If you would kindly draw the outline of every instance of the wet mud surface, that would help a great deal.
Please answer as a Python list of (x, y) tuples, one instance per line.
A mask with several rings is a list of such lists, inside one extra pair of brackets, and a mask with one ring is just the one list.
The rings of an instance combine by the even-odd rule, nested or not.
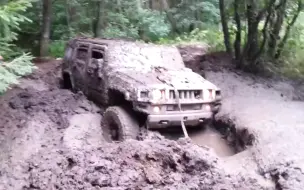
[[(44, 64), (39, 64), (39, 69), (32, 75), (23, 79), (19, 85), (0, 98), (0, 190), (55, 189), (200, 189), (302, 189), (304, 185), (303, 165), (304, 151), (304, 130), (304, 102), (294, 101), (294, 89), (287, 83), (270, 83), (239, 75), (230, 71), (206, 71), (206, 77), (214, 83), (222, 88), (224, 97), (222, 111), (217, 115), (216, 120), (231, 124), (231, 129), (224, 128), (219, 125), (200, 131), (190, 132), (191, 139), (177, 139), (175, 134), (171, 135), (173, 141), (154, 132), (143, 133), (139, 141), (129, 141), (117, 144), (108, 144), (102, 138), (102, 131), (101, 124), (103, 110), (85, 98), (81, 93), (75, 94), (67, 90), (60, 89), (60, 61), (52, 61)], [(227, 141), (231, 143), (232, 147), (243, 147), (236, 151), (227, 146)]]
[[(217, 130), (211, 125), (209, 125), (204, 127), (195, 129), (193, 128), (188, 128), (187, 131), (189, 136), (193, 143), (201, 147), (208, 148), (212, 151), (219, 157), (227, 157), (232, 156), (237, 153), (237, 152), (233, 144), (229, 142), (227, 138)], [(183, 131), (179, 128), (178, 129), (170, 130), (165, 130), (159, 131), (161, 135), (162, 135), (167, 139), (173, 140), (177, 140), (184, 137)]]

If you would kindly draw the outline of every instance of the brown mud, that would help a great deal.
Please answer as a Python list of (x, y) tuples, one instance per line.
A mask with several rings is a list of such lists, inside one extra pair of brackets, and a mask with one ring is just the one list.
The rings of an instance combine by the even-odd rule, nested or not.
[[(76, 94), (60, 88), (60, 61), (49, 61), (38, 65), (39, 69), (32, 75), (22, 79), (21, 83), (0, 98), (0, 146), (1, 150), (0, 159), (0, 190), (53, 189), (197, 189), (301, 189), (304, 185), (303, 163), (304, 151), (302, 140), (304, 136), (303, 127), (304, 104), (293, 100), (295, 90), (287, 83), (274, 83), (269, 87), (264, 82), (226, 70), (206, 70), (206, 77), (223, 89), (223, 109), (216, 117), (217, 122), (215, 126), (201, 132), (190, 134), (193, 140), (181, 139), (172, 141), (154, 132), (143, 133), (138, 141), (132, 140), (123, 143), (109, 144), (102, 139), (102, 129), (100, 125), (102, 118), (102, 110), (80, 93)], [(235, 150), (228, 148), (227, 140)], [(214, 140), (217, 146), (212, 147), (214, 143), (210, 144)]]
[[(212, 126), (206, 126), (198, 129), (194, 129), (188, 128), (187, 131), (189, 136), (193, 143), (197, 145), (205, 148), (209, 148), (219, 157), (227, 157), (232, 156), (237, 153), (236, 148), (233, 143), (229, 142), (227, 138)], [(170, 130), (166, 129), (168, 130), (164, 130), (160, 131), (162, 135), (168, 139), (175, 140), (177, 140), (184, 137), (184, 135), (181, 129)]]

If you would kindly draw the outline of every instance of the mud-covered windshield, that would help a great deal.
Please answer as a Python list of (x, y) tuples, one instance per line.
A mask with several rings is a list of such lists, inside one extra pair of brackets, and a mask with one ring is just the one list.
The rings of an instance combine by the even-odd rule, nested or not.
[(121, 67), (139, 69), (147, 69), (157, 67), (161, 67), (166, 68), (170, 70), (179, 70), (185, 68), (182, 58), (177, 48), (174, 47), (160, 46), (149, 44), (124, 43), (123, 43), (121, 44), (110, 47), (109, 51), (109, 64), (114, 66), (115, 65)]

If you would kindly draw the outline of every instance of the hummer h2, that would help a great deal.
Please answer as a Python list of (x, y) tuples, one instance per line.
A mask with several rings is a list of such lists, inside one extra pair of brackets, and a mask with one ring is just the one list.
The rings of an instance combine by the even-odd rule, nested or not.
[(62, 74), (65, 86), (82, 92), (91, 99), (107, 108), (103, 116), (103, 121), (102, 125), (105, 138), (110, 141), (116, 140), (120, 141), (130, 138), (135, 138), (139, 132), (139, 127), (145, 126), (149, 129), (156, 129), (174, 126), (180, 126), (182, 121), (188, 126), (199, 126), (206, 121), (212, 118), (213, 115), (219, 111), (221, 103), (221, 92), (218, 87), (190, 69), (185, 67), (183, 60), (177, 48), (173, 46), (156, 45), (144, 43), (113, 39), (103, 39), (77, 38), (69, 41), (67, 45), (62, 67)]

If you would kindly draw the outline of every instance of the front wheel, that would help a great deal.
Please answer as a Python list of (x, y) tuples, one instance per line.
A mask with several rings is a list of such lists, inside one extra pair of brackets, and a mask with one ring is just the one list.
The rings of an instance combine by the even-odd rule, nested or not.
[(139, 134), (139, 125), (137, 120), (131, 110), (130, 111), (124, 108), (117, 106), (112, 106), (114, 107), (110, 107), (105, 111), (103, 119), (103, 137), (104, 137), (106, 141), (110, 142), (117, 141), (124, 141), (128, 139), (136, 139)]
[(69, 73), (63, 72), (62, 75), (62, 87), (65, 89), (73, 90), (74, 85), (73, 84), (71, 77)]

